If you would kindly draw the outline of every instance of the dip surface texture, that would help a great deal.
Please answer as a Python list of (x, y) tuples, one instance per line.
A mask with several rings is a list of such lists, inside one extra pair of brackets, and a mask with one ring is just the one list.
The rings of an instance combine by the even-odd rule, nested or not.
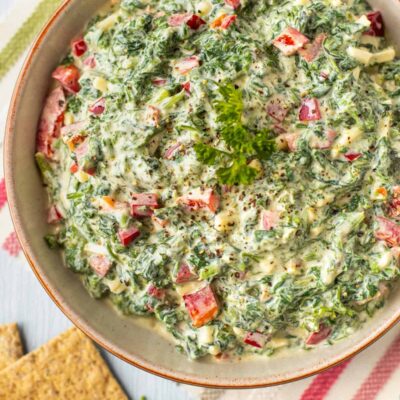
[(62, 249), (67, 267), (79, 274), (87, 290), (96, 298), (108, 297), (122, 313), (156, 318), (183, 352), (193, 359), (208, 355), (225, 358), (258, 354), (268, 356), (280, 349), (329, 345), (351, 334), (383, 306), (399, 275), (400, 227), (396, 221), (400, 214), (400, 133), (399, 128), (400, 62), (384, 37), (384, 25), (379, 12), (372, 12), (362, 0), (267, 0), (157, 1), (123, 0), (95, 17), (82, 35), (71, 43), (71, 51), (52, 74), (55, 84), (44, 105), (38, 131), (36, 159), (49, 195), (48, 222), (55, 226), (46, 239), (49, 246)]

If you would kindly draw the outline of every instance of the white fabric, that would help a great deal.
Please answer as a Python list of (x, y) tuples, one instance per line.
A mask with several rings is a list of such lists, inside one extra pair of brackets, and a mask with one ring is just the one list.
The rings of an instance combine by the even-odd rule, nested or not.
[(39, 0), (0, 0), (1, 2), (5, 1), (5, 3), (0, 6), (0, 29), (1, 33), (0, 38), (0, 48), (3, 48), (10, 38), (16, 33), (19, 28), (23, 23), (33, 12), (35, 8), (39, 2)]

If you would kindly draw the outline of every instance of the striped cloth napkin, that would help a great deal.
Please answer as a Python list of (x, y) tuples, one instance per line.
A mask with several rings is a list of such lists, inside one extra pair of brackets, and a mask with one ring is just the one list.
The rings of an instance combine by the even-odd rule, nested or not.
[[(293, 383), (271, 388), (248, 390), (218, 390), (195, 388), (186, 386), (187, 390), (198, 400), (348, 400), (400, 400), (400, 326), (393, 329), (380, 340), (356, 357), (314, 377)], [(0, 130), (4, 131), (6, 115), (13, 87), (25, 56), (27, 48), (40, 28), (62, 0), (0, 0)], [(15, 235), (6, 205), (6, 197), (2, 166), (2, 150), (0, 156), (0, 246), (12, 257), (22, 256), (20, 247)], [(2, 139), (0, 144), (2, 148)]]

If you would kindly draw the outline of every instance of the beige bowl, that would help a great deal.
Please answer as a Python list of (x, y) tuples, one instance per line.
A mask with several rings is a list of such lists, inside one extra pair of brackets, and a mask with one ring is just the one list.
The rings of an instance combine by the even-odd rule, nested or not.
[[(67, 0), (51, 19), (35, 43), (23, 68), (16, 86), (9, 114), (5, 140), (5, 172), (7, 191), (11, 212), (17, 234), (27, 258), (34, 272), (49, 295), (70, 320), (89, 335), (92, 339), (117, 356), (134, 365), (163, 377), (190, 384), (216, 387), (243, 388), (267, 386), (296, 380), (319, 372), (334, 365), (359, 352), (378, 338), (397, 322), (400, 316), (400, 292), (394, 293), (387, 306), (361, 330), (351, 337), (333, 346), (321, 347), (313, 351), (298, 351), (269, 358), (238, 362), (213, 362), (207, 359), (197, 362), (190, 361), (183, 355), (176, 352), (173, 344), (152, 330), (138, 323), (136, 318), (123, 317), (116, 313), (107, 302), (92, 300), (75, 274), (63, 266), (63, 261), (58, 253), (47, 248), (43, 239), (48, 230), (45, 213), (46, 197), (34, 160), (36, 129), (44, 98), (49, 87), (51, 73), (64, 53), (71, 39), (82, 30), (85, 23), (106, 0)], [(383, 11), (391, 34), (399, 34), (400, 21), (394, 16), (400, 13), (398, 0), (378, 0), (373, 2)]]

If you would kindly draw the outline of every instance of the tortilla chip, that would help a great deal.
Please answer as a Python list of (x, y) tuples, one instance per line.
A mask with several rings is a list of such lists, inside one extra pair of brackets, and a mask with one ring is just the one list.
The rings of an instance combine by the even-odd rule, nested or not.
[(0, 325), (0, 371), (13, 363), (23, 356), (23, 348), (17, 324), (13, 323), (13, 324), (4, 325)]
[(126, 396), (114, 378), (100, 355), (90, 340), (76, 328), (72, 328), (38, 349), (26, 355), (5, 369), (0, 372), (0, 399), (15, 400), (33, 399), (38, 400), (46, 400), (50, 399), (65, 400), (77, 399), (82, 400), (126, 400)]

